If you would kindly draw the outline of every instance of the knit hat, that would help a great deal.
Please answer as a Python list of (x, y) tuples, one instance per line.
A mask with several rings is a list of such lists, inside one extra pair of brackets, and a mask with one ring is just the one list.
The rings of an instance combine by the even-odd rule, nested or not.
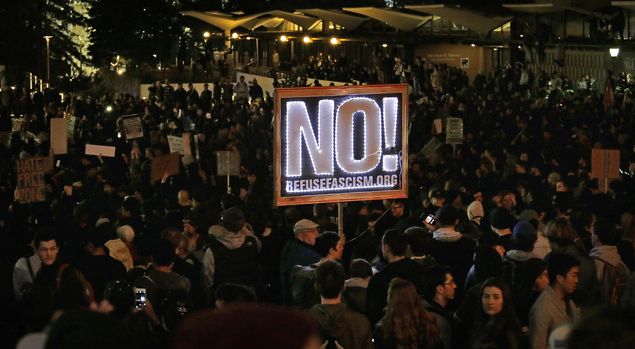
[(117, 234), (118, 238), (125, 242), (132, 242), (135, 236), (135, 233), (133, 228), (129, 225), (122, 225), (124, 226), (119, 226), (117, 229)]
[(510, 212), (503, 208), (498, 207), (493, 210), (490, 215), (490, 223), (493, 228), (502, 230), (507, 229), (511, 229), (514, 225), (514, 219)]
[(481, 220), (484, 215), (484, 211), (483, 206), (481, 202), (477, 200), (474, 201), (468, 205), (467, 210), (467, 215), (469, 220), (475, 220), (480, 223)]
[(521, 221), (515, 225), (513, 229), (513, 238), (519, 241), (534, 242), (537, 238), (537, 234), (536, 230), (532, 224), (526, 221)]
[(221, 213), (221, 224), (231, 232), (237, 232), (241, 230), (244, 226), (246, 222), (244, 213), (238, 207), (232, 207), (225, 210)]

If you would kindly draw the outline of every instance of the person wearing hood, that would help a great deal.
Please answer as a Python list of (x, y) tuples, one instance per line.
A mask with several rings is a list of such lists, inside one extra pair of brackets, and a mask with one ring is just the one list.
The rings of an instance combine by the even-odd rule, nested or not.
[(203, 258), (203, 284), (207, 297), (211, 299), (214, 291), (217, 287), (227, 282), (231, 282), (245, 285), (254, 288), (257, 294), (261, 295), (264, 287), (261, 269), (259, 263), (260, 242), (253, 232), (246, 228), (246, 221), (244, 213), (238, 208), (232, 207), (221, 212), (221, 225), (211, 226), (209, 230), (210, 236), (209, 245), (206, 249)]
[(594, 247), (590, 252), (590, 257), (594, 260), (597, 278), (600, 286), (600, 299), (603, 304), (618, 304), (629, 278), (630, 272), (628, 268), (622, 261), (615, 244), (617, 235), (615, 230), (611, 223), (605, 220), (598, 220), (593, 224), (591, 239)]
[(429, 243), (429, 254), (440, 264), (449, 267), (458, 285), (463, 285), (465, 281), (467, 274), (471, 266), (476, 243), (455, 230), (459, 220), (459, 211), (450, 205), (445, 205), (436, 212), (439, 228), (433, 232), (431, 241)]
[[(315, 272), (315, 287), (320, 295), (321, 303), (313, 306), (310, 311), (310, 315), (315, 319), (318, 325), (320, 335), (325, 344), (334, 344), (337, 346), (348, 349), (368, 349), (373, 348), (371, 327), (367, 318), (357, 312), (350, 310), (347, 306), (342, 303), (342, 292), (344, 288), (345, 280), (345, 272), (343, 268), (337, 261), (332, 260), (328, 260), (319, 264)], [(327, 341), (335, 343), (326, 343)]]

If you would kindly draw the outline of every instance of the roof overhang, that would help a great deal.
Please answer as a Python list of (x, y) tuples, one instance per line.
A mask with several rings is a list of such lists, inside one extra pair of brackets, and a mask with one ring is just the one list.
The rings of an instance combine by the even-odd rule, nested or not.
[(490, 16), (483, 14), (457, 6), (450, 6), (442, 4), (435, 5), (406, 5), (405, 8), (417, 12), (429, 14), (447, 19), (455, 23), (466, 27), (475, 32), (480, 36), (485, 36), (494, 29), (506, 23), (511, 20), (511, 17)]
[(361, 17), (354, 15), (347, 14), (337, 10), (332, 10), (320, 9), (314, 8), (316, 9), (308, 9), (296, 10), (299, 12), (313, 16), (321, 19), (330, 21), (347, 29), (352, 30), (356, 28), (364, 22), (369, 19), (365, 17)]
[(367, 7), (347, 7), (342, 9), (348, 12), (355, 13), (381, 21), (396, 29), (404, 31), (413, 31), (430, 20), (432, 16), (424, 16), (402, 12), (397, 10), (383, 8)]
[[(305, 29), (311, 28), (316, 22), (320, 21), (320, 19), (300, 14), (277, 10), (264, 12), (245, 16), (235, 17), (227, 13), (215, 12), (185, 11), (181, 12), (182, 15), (196, 18), (213, 25), (225, 31), (234, 29), (242, 25), (247, 29), (252, 30), (261, 25), (271, 25), (277, 21), (279, 25), (284, 20), (291, 22)], [(259, 19), (266, 17), (262, 21)], [(272, 19), (278, 19), (275, 21)]]

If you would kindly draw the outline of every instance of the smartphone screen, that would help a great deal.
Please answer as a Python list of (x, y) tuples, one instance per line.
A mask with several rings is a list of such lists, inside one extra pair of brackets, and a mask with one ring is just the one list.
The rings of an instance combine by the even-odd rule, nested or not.
[(135, 308), (141, 309), (142, 308), (146, 305), (146, 289), (144, 288), (134, 288), (135, 296)]
[(425, 218), (424, 222), (428, 224), (433, 225), (436, 223), (436, 217), (434, 215), (430, 214)]

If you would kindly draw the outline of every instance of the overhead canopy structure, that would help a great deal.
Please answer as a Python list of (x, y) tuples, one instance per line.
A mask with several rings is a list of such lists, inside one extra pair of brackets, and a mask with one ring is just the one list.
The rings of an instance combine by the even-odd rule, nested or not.
[(262, 17), (256, 18), (240, 26), (251, 31), (259, 27), (263, 26), (270, 29), (277, 27), (286, 20), (284, 18), (276, 17), (266, 16)]
[[(308, 29), (313, 26), (316, 22), (320, 21), (320, 19), (304, 15), (278, 10), (269, 11), (240, 17), (234, 17), (225, 13), (211, 12), (187, 11), (180, 12), (182, 15), (196, 18), (213, 25), (225, 31), (231, 30), (236, 28), (242, 26), (249, 30), (252, 30), (259, 26), (275, 23), (272, 19), (276, 19), (279, 25), (283, 20), (287, 20), (303, 28)], [(257, 20), (265, 17), (263, 21)]]
[(511, 20), (511, 17), (505, 17), (491, 16), (483, 14), (457, 6), (450, 6), (442, 4), (438, 4), (434, 5), (405, 5), (406, 9), (412, 10), (418, 12), (435, 15), (449, 20), (455, 23), (466, 27), (475, 32), (480, 36), (485, 36), (494, 29), (502, 25)]
[(369, 19), (366, 17), (361, 17), (354, 15), (347, 14), (337, 10), (315, 9), (303, 9), (296, 11), (303, 13), (319, 18), (330, 21), (347, 29), (352, 30), (356, 28), (364, 22)]
[[(503, 4), (502, 6), (513, 11), (520, 12), (536, 14), (543, 14), (556, 13), (560, 12), (569, 11), (578, 13), (589, 16), (593, 16), (600, 17), (604, 15), (604, 14), (579, 7), (572, 6), (558, 2), (547, 2), (545, 3), (534, 3), (512, 4)], [(630, 2), (629, 0), (624, 2)]]
[(635, 1), (612, 1), (611, 4), (612, 6), (619, 7), (631, 10), (635, 10)]
[(395, 10), (386, 8), (364, 7), (348, 7), (342, 9), (345, 11), (359, 14), (378, 20), (387, 24), (390, 26), (403, 31), (412, 31), (429, 21), (432, 16), (423, 16), (402, 12)]
[(258, 14), (240, 17), (231, 17), (226, 14), (222, 13), (209, 12), (191, 11), (184, 11), (180, 13), (185, 16), (188, 16), (196, 18), (208, 23), (225, 31), (231, 30), (261, 16), (261, 14)]

